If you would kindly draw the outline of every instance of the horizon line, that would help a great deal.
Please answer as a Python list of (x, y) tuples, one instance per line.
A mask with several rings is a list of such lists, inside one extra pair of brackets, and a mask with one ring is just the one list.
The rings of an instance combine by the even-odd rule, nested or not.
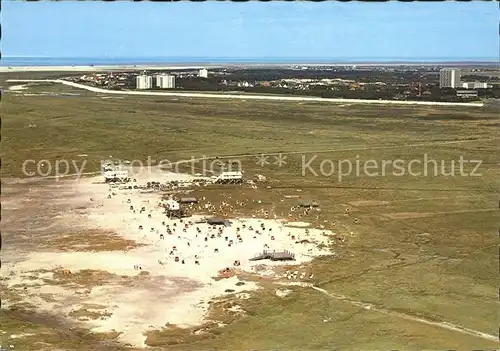
[(198, 56), (191, 56), (187, 55), (183, 56), (158, 56), (154, 55), (150, 56), (110, 56), (106, 55), (98, 56), (46, 56), (24, 55), (1, 55), (0, 59), (7, 58), (25, 58), (38, 59), (42, 58), (61, 59), (126, 59), (130, 58), (139, 59), (161, 59), (184, 58), (199, 58), (230, 59), (316, 59), (350, 59), (354, 58), (359, 59), (407, 59), (418, 60), (431, 59), (476, 60), (480, 59), (495, 60), (499, 60), (499, 57), (487, 56), (464, 56), (460, 57), (434, 56), (424, 56), (420, 57), (410, 56)]
[(129, 59), (117, 60), (101, 60), (77, 62), (73, 62), (69, 59), (64, 59), (54, 62), (47, 60), (23, 60), (26, 62), (10, 62), (0, 59), (0, 67), (16, 67), (35, 66), (39, 67), (50, 66), (71, 66), (76, 67), (89, 66), (118, 66), (122, 65), (131, 66), (191, 65), (288, 65), (300, 65), (304, 66), (311, 65), (337, 66), (374, 65), (430, 65), (470, 65), (474, 64), (489, 65), (498, 65), (498, 60), (467, 60), (463, 59), (433, 60), (406, 60), (402, 59), (384, 60), (378, 59), (352, 60), (354, 59), (337, 60), (287, 59), (289, 60), (269, 59), (265, 60), (253, 59), (241, 59), (237, 60), (225, 59), (201, 59), (197, 59), (159, 60), (133, 60)]

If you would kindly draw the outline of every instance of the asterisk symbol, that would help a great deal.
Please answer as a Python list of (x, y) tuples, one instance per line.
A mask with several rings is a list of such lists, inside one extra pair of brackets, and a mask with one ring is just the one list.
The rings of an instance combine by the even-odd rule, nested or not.
[(275, 162), (275, 163), (278, 167), (282, 167), (282, 166), (287, 164), (286, 160), (288, 156), (280, 154), (277, 155), (279, 156), (274, 156)]
[(262, 155), (255, 157), (257, 158), (257, 162), (256, 163), (262, 167), (263, 167), (268, 164), (269, 164), (268, 157), (270, 157), (263, 154), (260, 154)]

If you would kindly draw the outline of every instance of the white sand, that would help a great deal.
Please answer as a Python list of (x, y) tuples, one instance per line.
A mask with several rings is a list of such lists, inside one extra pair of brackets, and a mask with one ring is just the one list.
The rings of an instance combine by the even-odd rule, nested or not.
[(311, 226), (310, 225), (310, 223), (297, 221), (292, 222), (286, 223), (286, 226), (289, 227), (303, 227), (303, 228)]
[(19, 91), (26, 90), (28, 89), (26, 85), (13, 85), (15, 86), (10, 86), (8, 90), (13, 91)]
[(32, 333), (22, 333), (20, 334), (14, 334), (10, 335), (10, 338), (13, 339), (21, 338), (36, 335)]
[[(239, 298), (249, 298), (246, 292), (259, 288), (256, 284), (248, 282), (240, 286), (236, 277), (216, 281), (211, 278), (218, 275), (219, 270), (230, 267), (254, 273), (254, 266), (264, 264), (270, 267), (284, 264), (276, 262), (248, 260), (265, 249), (270, 250), (289, 250), (296, 254), (294, 264), (306, 263), (319, 255), (332, 253), (317, 248), (317, 243), (328, 243), (328, 232), (312, 229), (286, 227), (283, 221), (242, 218), (234, 221), (231, 227), (224, 228), (219, 238), (218, 231), (207, 224), (185, 224), (200, 217), (185, 218), (183, 223), (179, 220), (169, 220), (159, 206), (159, 192), (142, 192), (138, 190), (120, 190), (101, 183), (101, 176), (74, 181), (74, 187), (81, 197), (86, 197), (90, 207), (87, 214), (80, 215), (84, 226), (114, 231), (123, 237), (148, 245), (125, 252), (55, 252), (33, 253), (17, 264), (8, 264), (4, 271), (12, 274), (7, 285), (25, 283), (30, 271), (44, 269), (69, 269), (74, 273), (82, 269), (103, 270), (122, 276), (135, 276), (140, 272), (133, 267), (140, 264), (142, 271), (148, 271), (151, 277), (139, 286), (123, 287), (117, 282), (95, 288), (86, 294), (82, 290), (77, 299), (74, 290), (56, 286), (44, 286), (40, 278), (50, 278), (53, 273), (45, 273), (36, 280), (32, 280), (27, 290), (30, 302), (37, 304), (42, 311), (67, 313), (79, 309), (86, 303), (105, 305), (112, 314), (109, 318), (85, 322), (94, 330), (102, 332), (115, 330), (123, 333), (119, 339), (134, 346), (144, 346), (144, 332), (153, 328), (160, 328), (167, 323), (185, 326), (197, 325), (203, 322), (211, 298), (224, 295), (227, 288), (233, 290)], [(143, 172), (134, 176), (140, 185), (150, 181), (164, 181), (168, 179), (190, 179), (188, 175), (163, 172), (155, 168), (150, 172)], [(53, 294), (55, 302), (49, 303), (40, 297), (41, 293)], [(299, 280), (306, 275), (289, 273), (286, 278)], [(268, 269), (262, 274), (269, 277), (283, 279)], [(296, 244), (297, 240), (305, 239), (316, 243)], [(243, 240), (239, 242), (237, 238), (237, 227)], [(240, 260), (241, 266), (233, 267), (235, 260)], [(167, 235), (167, 225), (174, 232)], [(175, 256), (186, 263), (175, 262)], [(143, 205), (147, 211), (138, 213)], [(136, 209), (136, 213), (130, 210), (130, 205)], [(174, 254), (169, 254), (176, 246)], [(234, 243), (229, 246), (230, 239)]]
[(277, 296), (282, 297), (284, 297), (290, 294), (292, 291), (288, 289), (277, 289), (275, 292)]

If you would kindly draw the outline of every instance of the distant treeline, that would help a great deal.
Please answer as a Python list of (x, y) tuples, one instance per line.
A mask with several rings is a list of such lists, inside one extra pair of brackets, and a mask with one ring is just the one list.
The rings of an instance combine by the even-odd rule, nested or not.
[(310, 69), (306, 70), (278, 69), (274, 70), (264, 69), (249, 69), (243, 70), (226, 71), (230, 73), (230, 79), (235, 80), (249, 80), (266, 81), (286, 79), (333, 79), (337, 78), (355, 81), (365, 83), (374, 82), (397, 83), (406, 82), (410, 83), (415, 82), (429, 83), (438, 81), (438, 73), (427, 71), (387, 71), (375, 70), (371, 71), (357, 70), (314, 70)]

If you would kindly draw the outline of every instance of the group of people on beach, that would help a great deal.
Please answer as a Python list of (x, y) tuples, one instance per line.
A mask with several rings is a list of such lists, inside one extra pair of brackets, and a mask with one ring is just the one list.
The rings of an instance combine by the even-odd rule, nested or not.
[[(266, 236), (270, 241), (274, 241), (276, 238), (272, 228), (267, 228), (263, 221), (256, 227), (241, 222), (238, 227), (229, 229), (231, 232), (229, 236), (226, 227), (222, 225), (214, 226), (214, 225), (204, 228), (200, 225), (184, 218), (169, 220), (162, 221), (160, 228), (151, 227), (148, 234), (144, 229), (143, 223), (138, 226), (138, 230), (144, 233), (144, 238), (149, 237), (153, 233), (158, 236), (158, 241), (164, 241), (167, 236), (175, 236), (189, 247), (196, 245), (201, 249), (196, 255), (184, 257), (179, 253), (185, 250), (178, 250), (176, 246), (172, 246), (167, 249), (168, 253), (164, 258), (158, 260), (158, 264), (163, 265), (168, 261), (179, 262), (180, 264), (193, 263), (200, 266), (202, 256), (207, 253), (207, 249), (211, 240), (224, 237), (224, 245), (231, 247), (236, 244), (240, 244), (250, 237), (256, 238)], [(191, 211), (202, 210), (212, 213), (224, 214), (227, 219), (227, 213), (231, 213), (235, 210), (235, 206), (226, 201), (222, 201), (219, 206), (208, 201), (203, 196), (203, 203), (192, 204), (189, 206)], [(130, 211), (135, 214), (147, 214), (147, 219), (152, 219), (154, 214), (153, 208), (148, 209), (149, 205), (149, 199), (147, 202), (148, 206), (144, 206), (144, 202), (138, 207), (134, 206), (130, 198), (126, 200)], [(273, 213), (275, 218), (274, 207), (270, 211), (261, 209), (254, 213), (253, 218), (262, 217), (268, 219)], [(296, 235), (289, 232), (288, 236), (290, 240), (296, 243), (310, 243), (310, 240), (301, 240), (300, 235)], [(236, 201), (236, 207), (245, 207), (248, 202), (240, 201)], [(187, 237), (183, 235), (192, 230), (195, 225), (194, 237)], [(263, 250), (271, 249), (269, 241), (263, 244)], [(218, 255), (220, 247), (212, 247), (213, 253)], [(310, 215), (313, 209), (304, 209), (304, 215)], [(142, 270), (142, 265), (134, 265), (134, 270)], [(299, 207), (291, 207), (291, 213), (296, 212)], [(203, 241), (196, 244), (193, 241), (198, 238)], [(283, 224), (279, 228), (279, 233), (283, 232)], [(309, 230), (306, 228), (305, 233), (308, 238)], [(107, 197), (109, 198), (116, 194), (114, 192)], [(241, 265), (239, 260), (234, 264)], [(154, 206), (162, 206), (161, 202)], [(145, 220), (144, 225), (149, 221)]]

